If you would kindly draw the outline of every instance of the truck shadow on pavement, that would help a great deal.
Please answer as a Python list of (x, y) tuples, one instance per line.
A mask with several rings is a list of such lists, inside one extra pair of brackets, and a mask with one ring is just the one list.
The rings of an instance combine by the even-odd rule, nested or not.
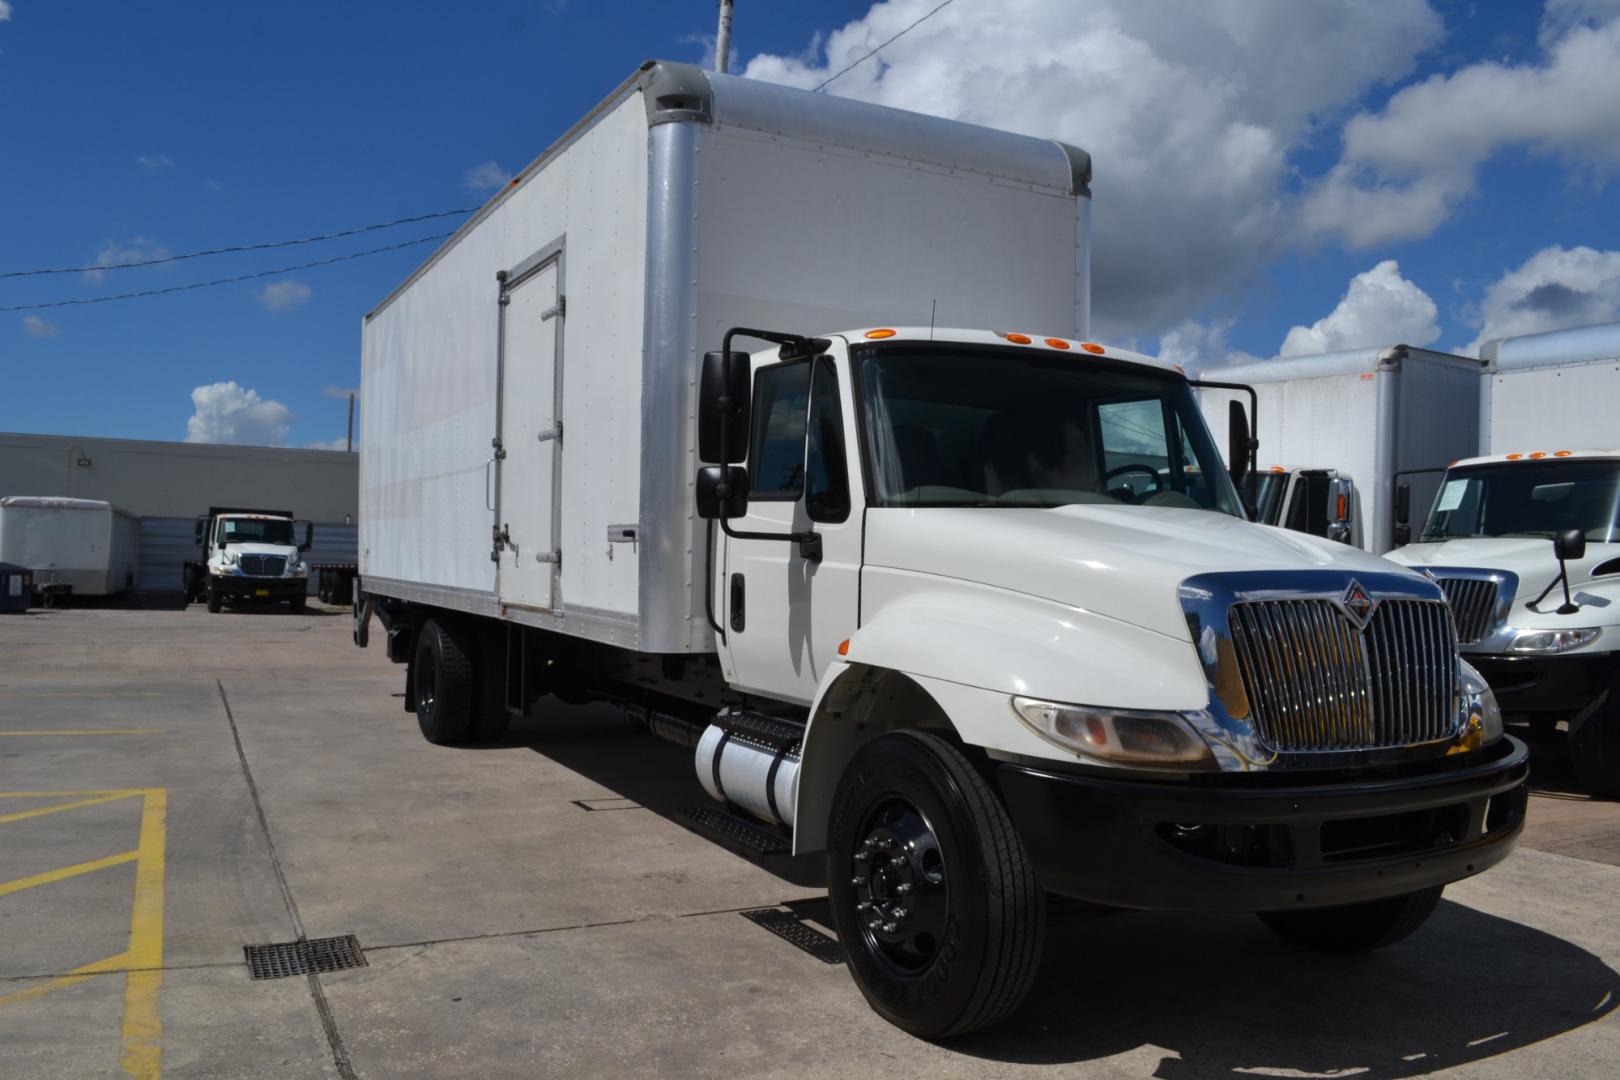
[[(1082, 1063), (1145, 1050), (1162, 1055), (1152, 1075), (1163, 1080), (1252, 1075), (1353, 1075), (1370, 1080), (1415, 1076), (1505, 1054), (1605, 1018), (1620, 1007), (1620, 976), (1596, 955), (1551, 934), (1447, 900), (1414, 938), (1375, 954), (1344, 958), (1322, 956), (1285, 944), (1250, 915), (1100, 912), (1060, 904), (1050, 920), (1043, 964), (1028, 1004), (997, 1029), (944, 1044), (955, 1052), (994, 1061), (1033, 1064)], [(680, 811), (710, 802), (694, 777), (691, 752), (648, 735), (627, 735), (628, 720), (606, 707), (569, 708), (549, 700), (488, 749), (526, 748), (580, 775), (640, 808), (686, 827), (796, 886), (825, 887), (820, 857), (760, 856), (696, 828)], [(785, 904), (795, 918), (833, 934), (825, 900)], [(1569, 1060), (1559, 1071), (1591, 1072), (1598, 1064)]]

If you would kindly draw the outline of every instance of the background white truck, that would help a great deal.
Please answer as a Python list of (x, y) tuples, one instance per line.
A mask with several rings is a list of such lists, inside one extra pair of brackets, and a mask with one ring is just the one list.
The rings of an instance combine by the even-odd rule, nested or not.
[(134, 585), (139, 543), (138, 519), (105, 501), (62, 497), (30, 496), (7, 496), (0, 499), (0, 561), (28, 567), (33, 572), (33, 587), (49, 606), (75, 596), (106, 597), (124, 593)]
[[(917, 1035), (947, 1037), (997, 1022), (1026, 996), (1040, 961), (1046, 891), (1114, 907), (1254, 911), (1285, 938), (1334, 952), (1375, 948), (1410, 934), (1434, 909), (1444, 885), (1505, 858), (1522, 826), (1526, 761), (1476, 674), (1458, 660), (1442, 595), (1432, 582), (1351, 548), (1248, 524), (1183, 374), (1168, 363), (1083, 341), (1088, 321), (1088, 157), (1056, 143), (661, 63), (646, 65), (530, 166), (367, 317), (362, 344), (361, 529), (356, 644), (380, 617), (390, 658), (407, 665), (406, 704), (431, 742), (488, 740), (542, 695), (618, 703), (657, 733), (693, 747), (698, 780), (733, 836), (825, 857), (834, 919), (854, 980), (879, 1014)], [(1247, 448), (1248, 418), (1239, 408), (1227, 439)]]
[(1393, 560), (1427, 570), (1445, 587), (1454, 607), (1463, 651), (1490, 682), (1509, 717), (1544, 732), (1567, 731), (1572, 761), (1580, 781), (1591, 791), (1620, 798), (1620, 448), (1620, 323), (1489, 341), (1481, 351), (1485, 366), (1480, 397), (1481, 456), (1457, 462), (1447, 473), (1415, 543), (1390, 554)]
[(290, 512), (214, 506), (195, 520), (194, 537), (204, 557), (186, 562), (183, 570), (187, 603), (201, 598), (210, 612), (219, 612), (225, 604), (259, 605), (286, 601), (292, 613), (302, 612), (306, 607), (310, 568), (303, 557), (313, 543), (313, 524), (293, 518)]
[[(1479, 361), (1404, 344), (1283, 358), (1204, 371), (1199, 378), (1251, 385), (1259, 398), (1254, 428), (1264, 454), (1245, 494), (1256, 510), (1256, 520), (1321, 536), (1345, 540), (1378, 555), (1409, 541), (1414, 521), (1432, 501), (1446, 466), (1475, 452), (1478, 441)], [(1223, 422), (1233, 390), (1201, 389), (1199, 399), (1212, 423)]]

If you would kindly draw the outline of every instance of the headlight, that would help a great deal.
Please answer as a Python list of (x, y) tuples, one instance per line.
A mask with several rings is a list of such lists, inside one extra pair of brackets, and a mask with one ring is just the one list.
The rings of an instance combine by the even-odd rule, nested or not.
[(1582, 647), (1597, 639), (1601, 632), (1601, 628), (1573, 628), (1553, 630), (1526, 630), (1518, 632), (1509, 648), (1509, 652), (1518, 653), (1551, 654), (1564, 652)]
[(1465, 729), (1468, 723), (1477, 723), (1481, 734), (1480, 745), (1488, 745), (1500, 739), (1504, 733), (1502, 714), (1494, 694), (1483, 676), (1471, 665), (1464, 661), (1458, 660), (1459, 687), (1465, 699), (1464, 706), (1470, 714), (1465, 720)]
[(284, 575), (290, 577), (299, 576), (303, 576), (307, 574), (307, 564), (301, 561), (294, 560), (287, 563), (284, 571)]
[(1062, 704), (1014, 696), (1010, 702), (1015, 715), (1040, 737), (1080, 756), (1109, 764), (1190, 771), (1215, 769), (1219, 767), (1209, 747), (1178, 713), (1107, 709)]

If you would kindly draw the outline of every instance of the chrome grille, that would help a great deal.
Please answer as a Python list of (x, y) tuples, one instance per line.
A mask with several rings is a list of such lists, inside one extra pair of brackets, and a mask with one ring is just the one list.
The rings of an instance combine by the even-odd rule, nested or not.
[(251, 553), (241, 555), (239, 562), (243, 574), (251, 576), (280, 576), (284, 573), (287, 560), (284, 556)]
[(1457, 628), (1458, 639), (1461, 644), (1474, 644), (1481, 640), (1494, 629), (1496, 609), (1499, 601), (1499, 585), (1495, 580), (1478, 578), (1438, 577), (1437, 582), (1444, 592), (1451, 607)]
[(1329, 599), (1244, 601), (1229, 608), (1229, 623), (1254, 726), (1265, 743), (1278, 752), (1334, 751), (1411, 745), (1449, 737), (1456, 728), (1454, 634), (1448, 609), (1439, 601), (1385, 599), (1379, 604), (1364, 630), (1357, 630), (1345, 613)]

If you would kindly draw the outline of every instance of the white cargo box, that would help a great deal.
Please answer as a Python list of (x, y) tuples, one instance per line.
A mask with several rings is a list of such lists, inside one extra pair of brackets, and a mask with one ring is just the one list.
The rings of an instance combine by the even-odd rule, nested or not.
[(75, 595), (101, 596), (122, 593), (133, 586), (138, 558), (139, 522), (134, 516), (104, 501), (61, 497), (9, 496), (0, 498), (0, 562), (18, 564), (33, 571), (35, 588), (69, 586)]
[(1481, 400), (1479, 455), (1577, 448), (1611, 448), (1620, 446), (1620, 425), (1616, 421), (1616, 407), (1620, 400), (1620, 322), (1487, 341), (1480, 350), (1487, 371)]
[(816, 335), (859, 327), (936, 323), (1083, 337), (1089, 323), (1089, 156), (1063, 144), (659, 62), (643, 68), (536, 160), (366, 317), (363, 333), (360, 564), (365, 591), (502, 617), (650, 652), (678, 653), (713, 649), (702, 605), (706, 531), (693, 506), (695, 395), (701, 357), (734, 325)]

